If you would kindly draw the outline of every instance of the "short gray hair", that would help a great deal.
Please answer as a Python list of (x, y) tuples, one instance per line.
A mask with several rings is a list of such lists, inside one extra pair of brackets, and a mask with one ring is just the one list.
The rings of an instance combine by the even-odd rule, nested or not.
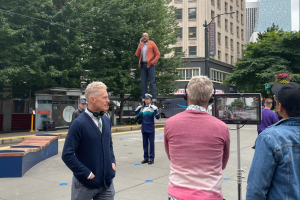
[(192, 104), (202, 106), (207, 106), (212, 93), (213, 88), (213, 84), (211, 80), (206, 76), (194, 76), (189, 82), (187, 87), (188, 89), (188, 99), (190, 104)]
[(89, 102), (91, 94), (92, 95), (100, 95), (102, 94), (98, 91), (101, 89), (107, 89), (107, 86), (102, 82), (94, 82), (90, 83), (86, 88), (85, 93), (86, 100), (88, 104)]

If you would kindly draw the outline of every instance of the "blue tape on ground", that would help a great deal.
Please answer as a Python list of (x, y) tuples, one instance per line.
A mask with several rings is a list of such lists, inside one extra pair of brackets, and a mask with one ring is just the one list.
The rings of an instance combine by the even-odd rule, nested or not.
[(238, 138), (233, 138), (236, 139)]
[(121, 137), (120, 140), (123, 140)]
[(229, 178), (224, 178), (224, 180), (232, 180)]
[(134, 164), (137, 165), (142, 165), (140, 164)]
[(231, 153), (235, 153), (235, 151), (231, 151)]
[(60, 186), (62, 186), (69, 185), (67, 183), (61, 183)]
[(161, 139), (163, 138), (158, 138)]
[(134, 154), (131, 152), (127, 153), (130, 154)]
[(144, 182), (154, 182), (151, 180), (147, 180)]
[(124, 145), (122, 146), (126, 146), (128, 145)]

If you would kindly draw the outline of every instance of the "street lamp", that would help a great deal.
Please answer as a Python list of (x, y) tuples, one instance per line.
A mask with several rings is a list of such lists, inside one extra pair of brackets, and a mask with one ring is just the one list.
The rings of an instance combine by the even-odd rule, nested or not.
[(209, 68), (209, 55), (208, 55), (209, 53), (208, 48), (209, 50), (208, 43), (208, 28), (215, 18), (220, 17), (222, 15), (228, 14), (232, 14), (236, 12), (229, 12), (227, 13), (219, 14), (212, 18), (210, 22), (209, 23), (208, 25), (206, 19), (203, 25), (204, 28), (205, 26), (205, 70), (206, 74), (209, 78), (210, 75)]

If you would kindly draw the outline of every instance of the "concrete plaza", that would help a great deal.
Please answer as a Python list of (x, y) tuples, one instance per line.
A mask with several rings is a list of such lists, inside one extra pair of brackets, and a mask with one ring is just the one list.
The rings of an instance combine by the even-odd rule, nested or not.
[[(163, 136), (164, 132), (163, 128), (156, 129), (155, 144), (156, 156), (154, 165), (139, 165), (141, 160), (143, 159), (142, 138), (140, 131), (134, 131), (117, 133), (113, 133), (114, 150), (117, 163), (117, 172), (114, 181), (115, 190), (116, 190), (115, 200), (167, 200), (168, 177), (170, 170), (170, 163), (167, 157), (164, 149)], [(0, 200), (36, 200), (40, 199), (47, 200), (66, 200), (70, 199), (71, 191), (71, 183), (72, 173), (61, 160), (61, 155), (64, 143), (64, 139), (60, 139), (59, 144), (59, 151), (58, 155), (52, 157), (36, 165), (32, 168), (21, 178), (0, 178)], [(223, 178), (222, 189), (225, 200), (237, 200), (237, 135), (236, 130), (230, 130), (231, 148), (231, 152), (228, 164), (223, 173)], [(241, 130), (241, 166), (245, 170), (242, 188), (242, 193), (243, 199), (245, 199), (246, 189), (246, 183), (254, 152), (251, 147), (254, 143), (257, 136), (256, 130), (256, 126), (245, 125)], [(228, 125), (229, 129), (234, 129), (237, 125)]]

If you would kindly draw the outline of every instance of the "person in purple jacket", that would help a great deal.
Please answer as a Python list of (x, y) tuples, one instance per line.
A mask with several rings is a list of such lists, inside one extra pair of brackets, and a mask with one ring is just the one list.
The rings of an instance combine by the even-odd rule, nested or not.
[(262, 120), (261, 124), (258, 125), (257, 128), (258, 135), (268, 127), (273, 124), (274, 124), (279, 121), (278, 117), (272, 110), (271, 112), (272, 104), (273, 100), (269, 98), (268, 97), (265, 101), (264, 105), (265, 107), (266, 108), (262, 109)]

